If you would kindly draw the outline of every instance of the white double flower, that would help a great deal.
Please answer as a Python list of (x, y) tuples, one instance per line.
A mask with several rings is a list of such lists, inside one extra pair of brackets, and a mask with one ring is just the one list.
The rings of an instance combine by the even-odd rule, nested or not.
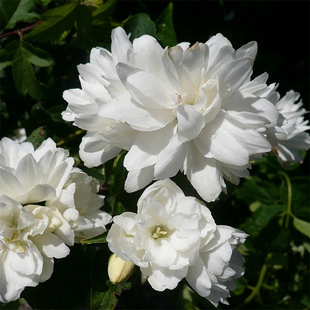
[(0, 142), (0, 293), (0, 302), (7, 302), (18, 299), (23, 289), (27, 286), (34, 286), (49, 279), (53, 271), (53, 259), (66, 257), (70, 252), (69, 247), (82, 238), (95, 236), (105, 231), (105, 225), (111, 221), (111, 215), (99, 209), (103, 206), (104, 197), (97, 194), (99, 187), (98, 182), (77, 168), (73, 167), (74, 161), (66, 150), (57, 147), (51, 139), (46, 140), (35, 151), (32, 144), (28, 142), (18, 144), (7, 138), (3, 138)]
[(237, 250), (238, 246), (244, 242), (247, 235), (243, 232), (227, 226), (217, 226), (214, 221), (208, 208), (193, 197), (186, 197), (178, 186), (168, 179), (163, 181), (158, 181), (147, 188), (141, 196), (137, 205), (138, 209), (137, 213), (127, 212), (113, 218), (114, 223), (109, 232), (107, 239), (110, 250), (123, 260), (130, 261), (139, 266), (142, 273), (155, 290), (160, 291), (167, 289), (174, 289), (184, 277), (194, 290), (202, 296), (206, 298), (216, 306), (219, 301), (226, 304), (229, 291), (235, 288), (235, 279), (243, 276), (243, 257)]

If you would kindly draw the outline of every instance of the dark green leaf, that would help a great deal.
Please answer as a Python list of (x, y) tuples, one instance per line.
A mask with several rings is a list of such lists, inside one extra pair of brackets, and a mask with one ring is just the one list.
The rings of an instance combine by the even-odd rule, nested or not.
[(32, 0), (22, 0), (19, 4), (17, 9), (14, 14), (11, 18), (7, 25), (7, 28), (11, 29), (15, 27), (16, 23), (21, 22), (33, 22), (39, 20), (40, 16), (37, 14), (32, 12), (28, 12), (34, 7), (34, 1)]
[(150, 35), (154, 37), (156, 36), (156, 28), (155, 24), (150, 18), (148, 14), (144, 13), (140, 13), (135, 15), (128, 18), (125, 22), (123, 26), (127, 34), (131, 33), (130, 38), (130, 40), (134, 40), (134, 39), (146, 34)]
[(116, 166), (114, 172), (114, 183), (117, 197), (119, 198), (122, 197), (122, 196), (124, 192), (124, 188), (125, 180), (127, 176), (127, 172), (123, 165), (124, 158), (126, 154), (126, 152), (123, 152), (118, 158)]
[(24, 53), (25, 60), (26, 59), (31, 63), (40, 67), (45, 67), (53, 65), (54, 61), (51, 55), (47, 52), (39, 48), (35, 47), (31, 44), (23, 41), (21, 41), (22, 48), (24, 49), (23, 53)]
[(20, 45), (19, 41), (12, 41), (3, 48), (1, 48), (0, 53), (0, 62), (1, 60), (0, 66), (0, 70), (10, 65), (12, 65), (14, 54), (19, 47)]
[(39, 147), (43, 141), (47, 138), (47, 134), (46, 129), (44, 126), (42, 126), (33, 131), (30, 135), (26, 140), (26, 142), (31, 142), (33, 145), (35, 149)]
[(242, 294), (244, 291), (246, 287), (246, 284), (244, 279), (243, 277), (238, 279), (237, 279), (236, 283), (236, 287), (232, 292), (233, 296), (237, 296)]
[(47, 6), (52, 0), (39, 0), (42, 4), (43, 6)]
[(269, 222), (269, 221), (281, 211), (285, 209), (285, 205), (261, 205), (253, 214), (250, 218), (249, 216), (246, 221), (242, 224), (240, 228), (250, 235), (253, 238), (258, 236), (260, 232)]
[(173, 3), (171, 2), (161, 14), (157, 20), (156, 23), (157, 32), (156, 36), (159, 41), (164, 47), (167, 46), (174, 46), (177, 44), (177, 40), (173, 24)]
[(258, 201), (265, 204), (272, 204), (276, 202), (278, 198), (278, 191), (277, 187), (274, 183), (270, 182), (263, 182), (256, 178), (253, 177), (246, 179), (241, 187), (235, 189), (237, 194), (237, 198), (244, 201), (250, 205), (253, 201)]
[(14, 54), (13, 63), (13, 74), (16, 88), (18, 92), (22, 95), (29, 94), (33, 98), (37, 100), (41, 99), (43, 95), (43, 85), (36, 78), (33, 67), (27, 58), (28, 53), (23, 47), (21, 42), (19, 47)]
[(300, 219), (296, 218), (294, 218), (293, 224), (296, 229), (305, 235), (310, 238), (310, 223)]
[(79, 5), (76, 9), (77, 18), (76, 23), (77, 35), (77, 39), (85, 45), (87, 49), (90, 49), (94, 44), (92, 38), (92, 20), (93, 18), (91, 13), (89, 9), (84, 5)]
[(118, 301), (114, 293), (109, 290), (108, 291), (102, 292), (101, 291), (99, 295), (97, 291), (96, 302), (96, 306), (93, 308), (91, 309), (99, 309), (110, 310), (114, 309), (117, 304), (117, 300)]
[(61, 113), (64, 109), (63, 105), (56, 105), (54, 106), (48, 110), (48, 114), (49, 113), (52, 120), (56, 122), (63, 122), (63, 120), (61, 114)]
[(89, 175), (95, 178), (99, 181), (100, 184), (103, 184), (105, 181), (105, 176), (102, 171), (102, 165), (101, 167), (93, 168), (89, 168), (85, 166), (83, 166), (82, 169)]
[(108, 232), (109, 231), (105, 231), (105, 232), (97, 236), (91, 238), (83, 239), (79, 242), (82, 244), (102, 243), (106, 243), (107, 242), (106, 239)]
[(5, 29), (10, 20), (17, 9), (19, 5), (21, 0), (14, 0), (16, 1), (8, 0), (3, 0), (1, 1), (0, 10), (0, 29)]
[(112, 14), (116, 7), (117, 1), (115, 0), (109, 0), (111, 1), (107, 1), (100, 5), (99, 8), (93, 11), (92, 14), (94, 18), (94, 20), (98, 20), (102, 21), (109, 17)]
[(77, 18), (76, 9), (78, 4), (75, 0), (69, 4), (58, 7), (50, 10), (45, 13), (42, 17), (43, 21), (37, 26), (28, 34), (24, 37), (26, 39), (43, 42), (55, 42), (57, 43), (63, 40), (66, 35), (72, 28)]

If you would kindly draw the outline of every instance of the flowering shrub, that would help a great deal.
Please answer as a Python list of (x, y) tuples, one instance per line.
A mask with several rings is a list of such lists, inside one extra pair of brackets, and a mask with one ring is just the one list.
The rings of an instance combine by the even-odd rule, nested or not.
[[(308, 293), (310, 244), (309, 201), (308, 150), (310, 145), (306, 72), (308, 57), (301, 41), (297, 54), (290, 44), (274, 47), (274, 42), (287, 42), (286, 19), (305, 13), (282, 2), (278, 9), (272, 8), (273, 18), (280, 11), (278, 23), (272, 18), (272, 40), (267, 43), (269, 30), (261, 37), (244, 27), (236, 27), (235, 21), (241, 18), (246, 26), (264, 15), (264, 24), (268, 23), (269, 4), (259, 2), (263, 9), (253, 8), (258, 2), (196, 2), (201, 10), (189, 8), (187, 2), (172, 3), (141, 1), (102, 1), (4, 0), (1, 4), (1, 82), (0, 193), (0, 308), (71, 309), (153, 309), (274, 308), (310, 308)], [(275, 58), (266, 52), (269, 46), (280, 50)], [(301, 24), (302, 17), (289, 27)], [(178, 41), (174, 29), (173, 20), (177, 27)], [(287, 18), (282, 7), (289, 8)], [(189, 13), (195, 10), (195, 21)], [(246, 19), (251, 11), (251, 22)]]

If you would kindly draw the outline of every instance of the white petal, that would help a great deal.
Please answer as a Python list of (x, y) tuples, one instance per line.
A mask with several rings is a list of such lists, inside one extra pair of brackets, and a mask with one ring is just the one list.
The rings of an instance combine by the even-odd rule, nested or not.
[(154, 167), (153, 165), (148, 167), (143, 168), (140, 170), (133, 170), (129, 171), (125, 183), (125, 190), (129, 193), (136, 191), (144, 187), (152, 181), (154, 176)]
[(134, 58), (132, 45), (128, 37), (123, 28), (119, 27), (116, 28), (112, 30), (112, 36), (111, 34), (112, 40), (111, 49), (113, 57), (114, 63), (122, 62), (126, 63), (130, 63), (132, 62)]
[(135, 140), (133, 145), (130, 149), (124, 160), (124, 166), (129, 170), (137, 170), (155, 164), (157, 159), (158, 154), (166, 147), (173, 133), (173, 124), (169, 124), (164, 128), (151, 132), (140, 132)]
[(171, 139), (168, 144), (159, 154), (157, 158), (157, 162), (154, 167), (154, 174), (155, 178), (160, 179), (164, 179), (175, 176), (177, 173), (181, 168), (183, 164), (185, 158), (186, 152), (186, 144), (180, 142), (177, 135), (174, 135)]
[(148, 108), (154, 109), (158, 109), (161, 107), (169, 107), (170, 99), (170, 93), (163, 83), (154, 75), (146, 71), (143, 71), (133, 67), (127, 65), (123, 63), (118, 63), (116, 68), (120, 79), (131, 95), (133, 99)]
[(33, 237), (32, 238), (33, 241), (37, 246), (41, 253), (42, 253), (48, 257), (62, 258), (67, 256), (68, 255), (70, 251), (68, 247), (64, 244), (65, 243), (53, 234), (47, 231), (45, 231), (43, 235), (37, 235)]
[(109, 101), (100, 111), (100, 115), (112, 118), (118, 121), (123, 123), (127, 123), (134, 129), (144, 131), (151, 131), (159, 129), (165, 126), (172, 121), (175, 117), (170, 110), (166, 109), (147, 109), (140, 104), (134, 102), (128, 92)]
[(223, 183), (223, 179), (220, 171), (216, 164), (216, 161), (213, 159), (208, 159), (201, 155), (200, 151), (194, 146), (188, 147), (188, 154), (186, 160), (186, 166), (185, 173), (188, 179), (196, 190), (202, 198), (208, 202), (213, 201), (218, 197), (222, 190)]
[(178, 129), (178, 138), (180, 142), (190, 141), (191, 140), (197, 137), (205, 125), (205, 121), (203, 115), (195, 110), (192, 106), (188, 105), (179, 105), (177, 109)]

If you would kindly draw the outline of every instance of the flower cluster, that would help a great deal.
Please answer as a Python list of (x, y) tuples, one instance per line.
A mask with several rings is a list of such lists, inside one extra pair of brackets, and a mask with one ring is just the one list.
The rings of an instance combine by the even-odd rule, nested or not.
[[(175, 288), (184, 279), (201, 296), (207, 298), (215, 307), (220, 302), (226, 304), (231, 291), (236, 287), (235, 280), (242, 276), (244, 259), (237, 248), (245, 242), (247, 234), (235, 228), (216, 224), (209, 210), (204, 203), (193, 197), (186, 196), (170, 178), (180, 172), (184, 174), (200, 196), (207, 202), (215, 201), (226, 188), (226, 180), (237, 185), (242, 177), (248, 177), (252, 162), (273, 150), (282, 164), (302, 163), (300, 151), (309, 149), (310, 142), (308, 121), (304, 120), (305, 111), (297, 93), (290, 91), (281, 99), (276, 84), (267, 84), (267, 72), (252, 80), (253, 66), (257, 51), (257, 43), (251, 42), (236, 50), (223, 35), (217, 34), (204, 43), (181, 43), (176, 46), (163, 48), (152, 36), (144, 35), (131, 42), (123, 29), (119, 27), (112, 31), (111, 52), (103, 48), (92, 48), (89, 63), (78, 66), (81, 89), (66, 90), (63, 95), (68, 104), (67, 109), (62, 112), (62, 118), (87, 132), (80, 145), (80, 157), (89, 168), (101, 165), (125, 150), (124, 166), (128, 171), (124, 189), (129, 193), (145, 188), (137, 204), (137, 213), (129, 212), (114, 216), (113, 223), (107, 237), (109, 249), (114, 253), (110, 258), (108, 272), (111, 282), (117, 284), (127, 280), (137, 265), (152, 287), (158, 291)], [(113, 218), (101, 209), (105, 197), (98, 195), (99, 182), (74, 166), (74, 161), (66, 150), (56, 147), (54, 140), (46, 139), (36, 151), (30, 142), (17, 143), (5, 137), (0, 143), (0, 302), (7, 302), (17, 299), (26, 286), (34, 286), (52, 277), (54, 259), (67, 257), (74, 242), (103, 233)]]
[(235, 287), (234, 280), (243, 275), (243, 257), (237, 250), (238, 245), (242, 244), (247, 236), (244, 232), (230, 227), (216, 225), (208, 208), (193, 197), (186, 197), (181, 189), (170, 179), (156, 182), (147, 188), (141, 196), (137, 205), (138, 209), (137, 213), (127, 212), (113, 218), (114, 223), (109, 232), (107, 239), (110, 250), (123, 260), (130, 261), (139, 266), (142, 273), (155, 290), (160, 291), (167, 289), (174, 289), (184, 277), (195, 291), (217, 306), (219, 301), (226, 304), (229, 291)]
[(222, 34), (213, 35), (206, 43), (196, 43), (190, 47), (188, 43), (181, 43), (176, 46), (163, 48), (153, 37), (146, 35), (131, 41), (123, 29), (119, 27), (112, 31), (111, 52), (99, 47), (92, 49), (89, 63), (78, 66), (81, 89), (71, 89), (64, 92), (63, 97), (68, 103), (67, 109), (62, 113), (63, 119), (87, 131), (80, 145), (80, 157), (88, 167), (98, 166), (113, 158), (122, 150), (128, 151), (124, 160), (124, 166), (128, 171), (124, 189), (130, 193), (145, 187), (154, 180), (160, 180), (145, 189), (137, 204), (137, 213), (126, 212), (113, 218), (113, 223), (107, 239), (110, 250), (117, 255), (111, 261), (109, 268), (113, 283), (126, 277), (126, 268), (132, 272), (129, 262), (136, 264), (155, 290), (174, 289), (183, 278), (195, 291), (215, 305), (219, 302), (226, 303), (229, 292), (235, 285), (234, 280), (243, 275), (243, 258), (236, 248), (245, 241), (247, 234), (234, 228), (216, 225), (208, 208), (193, 197), (185, 197), (181, 189), (169, 179), (181, 171), (205, 201), (215, 201), (226, 188), (225, 179), (237, 185), (241, 177), (249, 176), (250, 163), (275, 149), (280, 162), (301, 162), (300, 150), (308, 150), (310, 142), (309, 134), (305, 132), (309, 127), (302, 117), (305, 112), (301, 107), (301, 102), (297, 103), (298, 95), (291, 90), (281, 100), (275, 84), (267, 85), (267, 72), (251, 80), (258, 45), (253, 41), (236, 50)]
[(57, 147), (51, 139), (46, 140), (35, 151), (32, 144), (28, 142), (18, 144), (7, 138), (3, 138), (0, 143), (0, 265), (0, 302), (7, 302), (18, 299), (25, 286), (36, 286), (39, 282), (43, 282), (50, 278), (53, 271), (54, 258), (62, 258), (68, 255), (70, 251), (69, 247), (81, 238), (94, 236), (105, 231), (105, 225), (111, 221), (111, 215), (99, 209), (103, 206), (104, 197), (96, 194), (99, 188), (98, 182), (77, 168), (73, 168), (74, 161), (66, 150)]

